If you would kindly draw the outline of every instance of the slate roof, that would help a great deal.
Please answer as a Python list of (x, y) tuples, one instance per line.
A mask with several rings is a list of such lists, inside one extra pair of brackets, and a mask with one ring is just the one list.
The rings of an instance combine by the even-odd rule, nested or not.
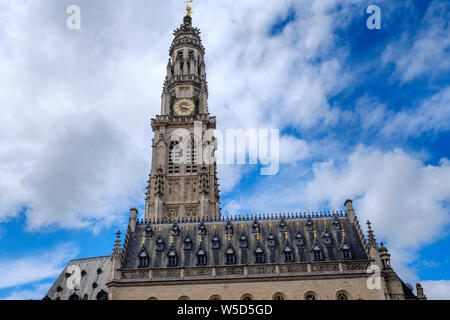
[[(73, 260), (69, 262), (47, 293), (46, 297), (54, 300), (58, 299), (63, 300), (68, 300), (74, 293), (81, 300), (87, 295), (87, 300), (96, 300), (99, 292), (108, 292), (106, 284), (110, 280), (111, 264), (111, 256), (100, 256), (98, 257), (88, 258)], [(69, 288), (78, 275), (79, 275), (80, 279), (79, 285), (75, 285), (74, 289)]]
[[(196, 253), (200, 244), (199, 230), (204, 229), (205, 234), (201, 238), (201, 245), (207, 256), (207, 266), (221, 266), (226, 265), (226, 251), (230, 244), (236, 255), (236, 265), (247, 265), (254, 264), (254, 251), (257, 246), (257, 234), (255, 228), (255, 221), (259, 230), (259, 242), (264, 252), (265, 258), (265, 263), (284, 263), (283, 251), (286, 243), (286, 230), (290, 248), (293, 254), (293, 262), (307, 262), (312, 261), (312, 250), (314, 239), (314, 231), (307, 231), (307, 224), (313, 225), (316, 235), (316, 241), (322, 250), (323, 256), (323, 261), (341, 261), (341, 255), (340, 251), (343, 240), (342, 227), (345, 232), (345, 242), (350, 247), (351, 255), (351, 260), (368, 260), (363, 244), (359, 236), (355, 225), (350, 222), (346, 215), (342, 214), (339, 216), (290, 218), (255, 220), (239, 220), (230, 221), (224, 220), (214, 221), (150, 223), (138, 222), (135, 231), (130, 233), (122, 268), (127, 269), (138, 268), (139, 264), (138, 256), (143, 247), (143, 240), (145, 236), (145, 250), (149, 257), (149, 268), (168, 268), (168, 253), (173, 244), (178, 260), (178, 267), (182, 266), (186, 267), (197, 265)], [(326, 228), (331, 238), (331, 244), (325, 244), (322, 237)], [(183, 244), (187, 238), (192, 242), (192, 249), (186, 251)], [(212, 239), (218, 238), (221, 243), (218, 249), (213, 248)], [(157, 241), (164, 246), (162, 251), (157, 251)], [(303, 237), (303, 245), (299, 246), (296, 239)], [(339, 223), (339, 230), (335, 230), (332, 222)], [(244, 249), (241, 243), (246, 237), (247, 245)], [(269, 243), (271, 237), (275, 242), (275, 246), (271, 247)], [(173, 227), (178, 228), (178, 235), (172, 232)]]

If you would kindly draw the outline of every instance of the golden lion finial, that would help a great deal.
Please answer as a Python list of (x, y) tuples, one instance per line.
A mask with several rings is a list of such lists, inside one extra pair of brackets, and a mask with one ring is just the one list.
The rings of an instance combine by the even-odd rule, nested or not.
[(187, 16), (191, 16), (192, 14), (192, 8), (188, 5), (194, 1), (192, 0), (185, 0), (186, 6), (187, 4), (186, 9), (186, 14)]

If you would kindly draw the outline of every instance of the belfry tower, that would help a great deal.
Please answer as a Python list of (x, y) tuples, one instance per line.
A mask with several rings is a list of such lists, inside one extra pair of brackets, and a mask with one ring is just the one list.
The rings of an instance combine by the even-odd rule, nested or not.
[(161, 107), (161, 114), (156, 116), (151, 123), (154, 136), (152, 143), (152, 165), (146, 195), (145, 220), (159, 220), (196, 219), (218, 217), (220, 213), (220, 201), (216, 165), (214, 155), (216, 148), (216, 141), (212, 133), (216, 126), (216, 119), (208, 113), (208, 92), (205, 63), (204, 59), (205, 49), (202, 44), (199, 29), (192, 26), (192, 20), (189, 9), (181, 26), (174, 31), (174, 38), (169, 51), (170, 56), (167, 66), (167, 73), (163, 88)]

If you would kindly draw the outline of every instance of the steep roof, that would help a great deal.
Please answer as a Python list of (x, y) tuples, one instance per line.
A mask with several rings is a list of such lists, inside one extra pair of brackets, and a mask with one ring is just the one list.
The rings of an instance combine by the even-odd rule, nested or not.
[[(144, 230), (149, 226), (141, 221), (136, 226), (135, 231), (130, 233), (122, 268), (131, 269), (138, 267), (138, 255), (142, 247), (142, 240), (145, 235), (145, 247), (149, 255), (149, 268), (165, 268), (168, 264), (167, 254), (172, 244), (178, 256), (178, 266), (196, 266), (196, 251), (199, 246), (199, 232), (201, 228), (205, 230), (205, 235), (201, 236), (202, 247), (207, 257), (207, 266), (218, 266), (227, 264), (225, 253), (230, 243), (235, 250), (237, 265), (245, 265), (254, 264), (254, 251), (257, 245), (256, 229), (259, 231), (259, 241), (264, 251), (266, 263), (283, 263), (283, 250), (286, 240), (286, 232), (293, 254), (294, 262), (307, 262), (312, 260), (313, 256), (311, 252), (314, 241), (314, 232), (316, 236), (315, 241), (319, 243), (323, 254), (323, 261), (337, 261), (341, 260), (340, 248), (343, 240), (342, 227), (345, 231), (346, 242), (351, 250), (351, 260), (367, 260), (368, 258), (361, 240), (354, 224), (351, 223), (346, 215), (339, 216), (327, 216), (274, 219), (256, 220), (258, 228), (254, 228), (255, 220), (244, 219), (231, 221), (225, 220), (213, 221), (177, 222), (178, 236), (174, 236), (172, 230), (175, 222), (155, 223), (151, 225), (153, 231), (151, 235)], [(327, 244), (321, 239), (326, 227), (331, 239), (331, 244)], [(185, 251), (184, 240), (188, 234), (192, 242), (191, 249)], [(156, 251), (157, 238), (164, 242), (164, 250)], [(218, 249), (213, 248), (212, 239), (217, 237), (221, 243)], [(299, 245), (295, 240), (299, 233), (303, 236), (303, 245)], [(307, 221), (312, 221), (314, 231), (307, 231)], [(333, 226), (333, 223), (337, 218), (341, 224), (337, 231)], [(247, 240), (247, 246), (243, 248), (240, 241), (243, 235)], [(227, 227), (232, 224), (233, 234), (226, 233)], [(270, 246), (269, 241), (272, 236), (276, 246)]]
[[(54, 300), (58, 299), (63, 300), (67, 300), (72, 296), (73, 299), (76, 295), (80, 300), (87, 296), (87, 300), (97, 300), (97, 295), (101, 292), (108, 293), (106, 283), (110, 280), (111, 264), (111, 256), (100, 256), (89, 258), (71, 260), (64, 269), (47, 293), (46, 297)], [(79, 284), (77, 283), (77, 279), (79, 279)]]

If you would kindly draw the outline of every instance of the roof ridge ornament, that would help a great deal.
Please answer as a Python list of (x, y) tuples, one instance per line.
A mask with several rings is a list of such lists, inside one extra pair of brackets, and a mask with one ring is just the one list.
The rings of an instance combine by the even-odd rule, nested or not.
[(192, 0), (184, 0), (186, 4), (186, 16), (187, 16), (191, 17), (193, 12), (191, 7), (188, 5), (190, 4), (194, 1)]

